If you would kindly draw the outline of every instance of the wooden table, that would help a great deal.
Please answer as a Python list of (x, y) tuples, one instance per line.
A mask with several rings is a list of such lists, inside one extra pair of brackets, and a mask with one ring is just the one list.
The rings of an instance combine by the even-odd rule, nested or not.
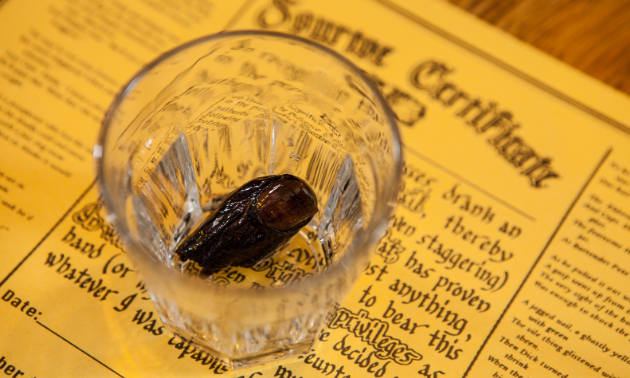
[(447, 0), (488, 22), (512, 34), (522, 40), (625, 93), (630, 94), (630, 0)]

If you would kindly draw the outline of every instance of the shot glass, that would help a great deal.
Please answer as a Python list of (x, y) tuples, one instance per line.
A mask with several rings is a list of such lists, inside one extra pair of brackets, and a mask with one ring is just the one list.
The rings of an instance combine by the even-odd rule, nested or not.
[[(94, 152), (104, 208), (119, 234), (166, 328), (235, 369), (307, 352), (322, 328), (367, 263), (386, 227), (396, 201), (401, 169), (401, 144), (394, 116), (375, 85), (359, 69), (342, 56), (311, 41), (279, 33), (256, 31), (235, 31), (204, 37), (167, 52), (140, 71), (120, 92), (106, 114)], [(250, 268), (227, 267), (209, 276), (200, 275), (198, 265), (179, 259), (175, 248), (232, 192), (255, 177), (289, 174), (299, 177), (315, 191), (319, 210), (308, 224), (270, 256)]]

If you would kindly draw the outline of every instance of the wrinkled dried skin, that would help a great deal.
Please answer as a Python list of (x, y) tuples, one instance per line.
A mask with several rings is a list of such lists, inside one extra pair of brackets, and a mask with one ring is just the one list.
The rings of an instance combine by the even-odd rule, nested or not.
[(249, 182), (230, 194), (204, 222), (201, 226), (190, 235), (178, 246), (176, 253), (181, 261), (192, 260), (202, 267), (202, 275), (210, 275), (230, 266), (250, 267), (267, 257), (277, 248), (293, 236), (312, 219), (318, 210), (317, 200), (314, 192), (305, 182), (294, 176), (285, 174), (283, 175), (260, 177)]

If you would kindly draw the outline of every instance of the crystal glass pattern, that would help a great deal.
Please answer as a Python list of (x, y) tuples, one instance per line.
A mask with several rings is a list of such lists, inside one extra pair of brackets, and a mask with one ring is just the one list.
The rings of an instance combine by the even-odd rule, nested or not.
[[(344, 57), (311, 42), (279, 33), (242, 31), (208, 36), (172, 50), (147, 66), (122, 90), (107, 113), (95, 152), (100, 189), (110, 221), (114, 223), (166, 327), (234, 368), (238, 368), (308, 351), (328, 316), (347, 293), (383, 233), (395, 202), (401, 170), (401, 147), (394, 117), (374, 85)], [(209, 277), (199, 276), (199, 267), (192, 261), (180, 261), (173, 250), (229, 193), (256, 177), (288, 173), (307, 181), (317, 195), (319, 210), (310, 223), (270, 257), (250, 268), (229, 267)]]

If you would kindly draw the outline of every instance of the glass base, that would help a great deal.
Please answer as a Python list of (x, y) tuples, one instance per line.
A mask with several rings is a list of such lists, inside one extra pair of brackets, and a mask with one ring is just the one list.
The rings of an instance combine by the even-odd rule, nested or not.
[(306, 354), (310, 351), (314, 344), (316, 339), (316, 333), (312, 337), (286, 347), (274, 349), (266, 349), (258, 353), (246, 355), (230, 356), (214, 349), (205, 343), (204, 340), (194, 336), (180, 329), (176, 328), (164, 323), (165, 328), (174, 335), (189, 343), (198, 350), (205, 353), (224, 364), (229, 370), (238, 370), (262, 365), (272, 361), (294, 357)]

